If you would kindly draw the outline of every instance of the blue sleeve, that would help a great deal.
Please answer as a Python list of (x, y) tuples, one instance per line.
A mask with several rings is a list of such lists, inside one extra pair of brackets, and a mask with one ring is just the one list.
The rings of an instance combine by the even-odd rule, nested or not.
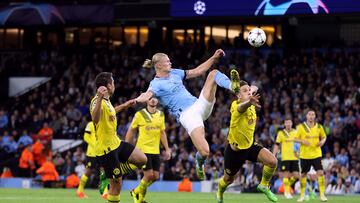
[(299, 152), (300, 150), (300, 143), (295, 142), (294, 145), (294, 150), (295, 152)]
[(154, 81), (151, 81), (149, 86), (148, 91), (152, 91), (157, 98), (159, 95), (160, 90), (159, 86), (157, 82), (153, 80)]
[(183, 80), (185, 76), (185, 70), (179, 69), (172, 69), (170, 73), (173, 74), (180, 76), (181, 80)]

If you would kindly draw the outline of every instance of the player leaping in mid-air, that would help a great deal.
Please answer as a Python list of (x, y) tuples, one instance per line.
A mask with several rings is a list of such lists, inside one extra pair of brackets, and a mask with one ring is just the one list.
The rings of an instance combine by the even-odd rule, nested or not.
[(196, 168), (197, 174), (200, 180), (205, 180), (204, 164), (206, 159), (209, 154), (209, 146), (205, 138), (205, 134), (204, 121), (210, 116), (216, 99), (215, 96), (217, 85), (234, 92), (238, 92), (240, 88), (239, 83), (239, 74), (235, 71), (231, 73), (231, 80), (224, 74), (217, 70), (210, 71), (200, 94), (198, 98), (190, 94), (183, 84), (183, 80), (198, 77), (210, 69), (213, 64), (221, 57), (225, 54), (223, 50), (219, 49), (215, 51), (213, 56), (197, 67), (189, 70), (173, 69), (169, 58), (165, 53), (158, 53), (154, 55), (151, 60), (147, 59), (144, 63), (143, 67), (148, 68), (154, 67), (156, 72), (155, 78), (151, 81), (147, 92), (141, 94), (136, 100), (138, 102), (147, 102), (152, 96), (156, 96), (159, 100), (161, 105), (168, 109), (172, 115), (176, 117), (189, 134), (194, 145), (198, 151), (196, 154)]

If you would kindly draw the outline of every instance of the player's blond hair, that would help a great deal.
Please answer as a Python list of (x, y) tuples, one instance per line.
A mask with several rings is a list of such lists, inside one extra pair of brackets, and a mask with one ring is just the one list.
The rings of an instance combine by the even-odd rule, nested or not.
[(163, 53), (156, 53), (156, 55), (155, 53), (150, 61), (150, 59), (146, 59), (144, 62), (142, 67), (146, 68), (150, 68), (155, 67), (156, 63), (159, 62), (162, 57), (166, 57), (167, 55)]

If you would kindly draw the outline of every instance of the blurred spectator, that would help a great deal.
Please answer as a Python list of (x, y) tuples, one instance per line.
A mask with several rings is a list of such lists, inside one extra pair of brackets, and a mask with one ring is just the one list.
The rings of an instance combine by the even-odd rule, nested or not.
[(76, 175), (78, 174), (73, 173), (67, 177), (66, 180), (66, 188), (77, 188), (80, 182), (80, 178)]
[(77, 162), (78, 160), (82, 161), (86, 161), (85, 160), (86, 157), (84, 152), (82, 148), (81, 147), (77, 147), (75, 152), (73, 154), (72, 160), (73, 162)]
[(60, 153), (57, 153), (54, 158), (53, 161), (53, 162), (55, 166), (57, 171), (62, 172), (63, 167), (65, 163), (65, 161), (62, 157)]
[(17, 151), (18, 146), (15, 140), (14, 139), (13, 135), (9, 135), (7, 130), (6, 132), (5, 130), (4, 135), (2, 138), (2, 141), (1, 146), (4, 151), (9, 155), (4, 159), (6, 159), (10, 156)]
[(67, 130), (67, 138), (72, 139), (77, 139), (79, 132), (79, 130), (77, 126), (76, 125), (75, 121), (70, 121), (70, 125), (68, 129)]
[(46, 155), (44, 155), (45, 146), (44, 148), (44, 146), (39, 139), (32, 145), (32, 151), (34, 156), (35, 164), (36, 162), (37, 166), (41, 166), (46, 160)]
[(335, 159), (331, 157), (331, 153), (329, 151), (328, 153), (327, 151), (326, 156), (322, 161), (323, 167), (325, 171), (329, 171), (333, 166), (335, 163)]
[(13, 178), (12, 172), (11, 172), (10, 168), (6, 167), (5, 168), (4, 166), (3, 171), (0, 177), (1, 178)]
[(53, 135), (53, 129), (49, 127), (47, 122), (45, 122), (44, 121), (43, 126), (38, 133), (38, 140), (39, 138), (41, 142), (45, 145), (47, 145), (47, 144), (51, 143), (51, 142)]
[(71, 175), (74, 170), (75, 170), (74, 167), (72, 160), (70, 158), (66, 158), (65, 161), (65, 163), (62, 169), (62, 170), (61, 174), (67, 176)]
[(56, 170), (55, 166), (52, 162), (51, 157), (47, 157), (46, 161), (40, 168), (36, 170), (36, 173), (40, 175), (44, 186), (45, 188), (51, 187), (52, 183), (59, 180), (59, 175), (57, 171)]
[(342, 166), (348, 167), (349, 165), (349, 159), (346, 151), (343, 147), (341, 150), (341, 153), (336, 156), (336, 161)]
[[(178, 192), (192, 192), (192, 183), (187, 176), (183, 175), (183, 178), (181, 182), (179, 182), (178, 187)], [(184, 174), (184, 171), (183, 172)]]
[(33, 142), (32, 138), (28, 135), (27, 130), (23, 130), (23, 132), (18, 141), (18, 144), (19, 148), (22, 148), (33, 144)]
[(85, 166), (81, 160), (82, 159), (78, 159), (76, 163), (77, 163), (75, 167), (75, 171), (79, 178), (80, 177), (85, 173)]
[(347, 194), (352, 194), (356, 193), (354, 191), (354, 185), (352, 185), (351, 180), (347, 179), (346, 179), (345, 184), (345, 189), (344, 193)]
[(6, 128), (7, 126), (9, 121), (8, 118), (7, 114), (3, 111), (5, 110), (0, 110), (0, 129)]
[(358, 176), (354, 186), (354, 191), (356, 194), (360, 194), (360, 178), (358, 174)]
[(345, 193), (345, 185), (343, 184), (343, 180), (342, 178), (338, 178), (336, 184), (334, 185), (329, 184), (326, 189), (326, 192), (324, 193), (328, 194), (339, 195), (344, 195)]
[(33, 153), (32, 147), (31, 145), (27, 145), (29, 146), (25, 147), (21, 154), (21, 156), (19, 162), (19, 176), (22, 177), (32, 177), (32, 172), (35, 168), (34, 158)]
[(66, 113), (67, 118), (70, 120), (79, 121), (81, 119), (82, 113), (77, 109), (73, 107), (75, 106), (71, 104), (69, 105), (68, 105)]

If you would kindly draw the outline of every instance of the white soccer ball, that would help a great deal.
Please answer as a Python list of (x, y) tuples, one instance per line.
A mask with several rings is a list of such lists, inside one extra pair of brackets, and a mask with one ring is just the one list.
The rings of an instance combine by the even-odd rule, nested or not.
[(194, 3), (194, 9), (195, 13), (199, 15), (203, 15), (204, 14), (206, 10), (206, 6), (205, 2), (201, 1), (198, 1)]
[(266, 41), (266, 35), (264, 31), (260, 28), (255, 28), (251, 30), (248, 35), (248, 41), (250, 44), (251, 45), (255, 47), (259, 47), (263, 45)]

